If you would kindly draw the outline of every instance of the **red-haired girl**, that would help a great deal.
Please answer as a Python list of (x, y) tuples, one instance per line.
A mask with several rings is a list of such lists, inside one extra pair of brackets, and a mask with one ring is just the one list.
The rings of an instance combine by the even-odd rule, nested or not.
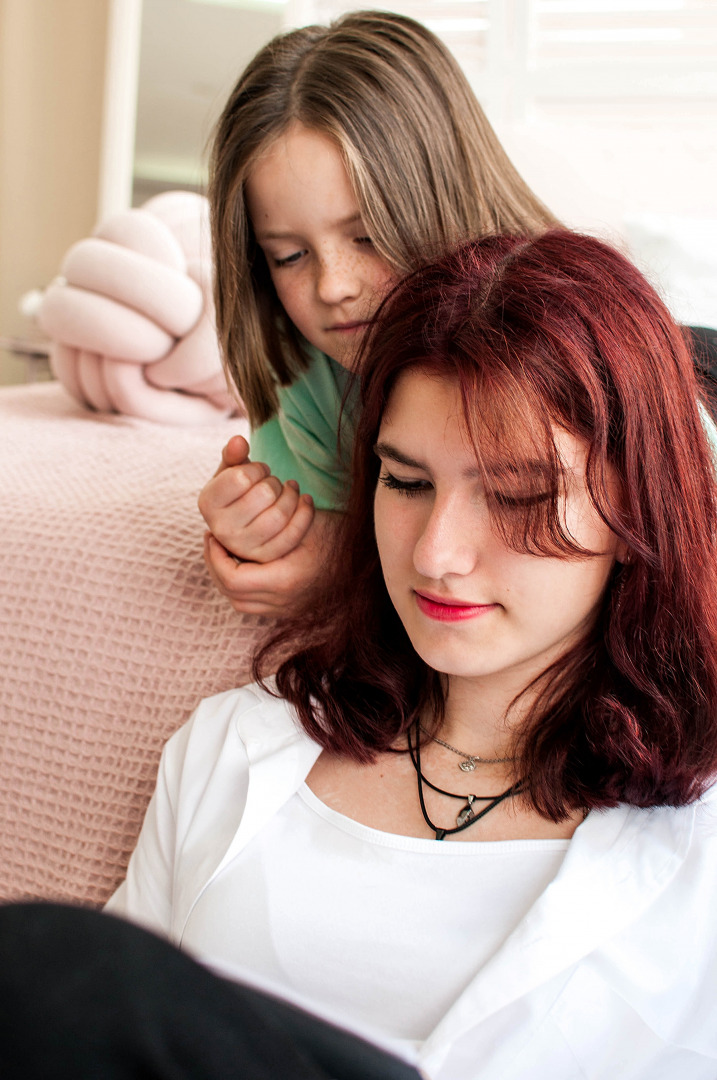
[(432, 1080), (545, 1077), (713, 1080), (717, 1072), (717, 802), (711, 786), (717, 769), (717, 585), (715, 477), (698, 405), (699, 391), (685, 341), (650, 286), (622, 256), (595, 239), (556, 229), (538, 238), (495, 237), (478, 240), (409, 277), (385, 302), (365, 350), (350, 502), (335, 558), (319, 595), (258, 657), (257, 674), (280, 652), (277, 678), (207, 700), (165, 749), (157, 788), (137, 850), (111, 908), (155, 929), (209, 964), (252, 977), (415, 1052)]

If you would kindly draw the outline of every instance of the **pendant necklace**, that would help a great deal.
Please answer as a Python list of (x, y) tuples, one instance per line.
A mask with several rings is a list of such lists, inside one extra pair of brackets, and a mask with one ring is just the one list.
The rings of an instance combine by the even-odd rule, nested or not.
[[(516, 795), (522, 790), (523, 780), (518, 781), (499, 795), (478, 796), (473, 794), (466, 795), (445, 791), (432, 783), (422, 774), (420, 758), (420, 737), (419, 732), (420, 724), (417, 721), (416, 742), (414, 747), (410, 727), (407, 732), (408, 747), (411, 760), (417, 775), (418, 795), (422, 815), (429, 828), (434, 832), (436, 840), (443, 840), (446, 836), (461, 832), (477, 822), (503, 801)], [(456, 818), (456, 826), (451, 828), (440, 828), (431, 821), (426, 808), (423, 788), (424, 784), (436, 792), (448, 797), (464, 801), (466, 805), (460, 810)], [(475, 804), (482, 802), (488, 803), (481, 809), (476, 811)]]
[(436, 736), (429, 733), (423, 725), (419, 723), (420, 730), (439, 745), (456, 754), (463, 759), (457, 766), (464, 772), (474, 772), (477, 763), (488, 764), (498, 764), (507, 763), (515, 759), (511, 757), (485, 758), (478, 755), (473, 755), (462, 751)]

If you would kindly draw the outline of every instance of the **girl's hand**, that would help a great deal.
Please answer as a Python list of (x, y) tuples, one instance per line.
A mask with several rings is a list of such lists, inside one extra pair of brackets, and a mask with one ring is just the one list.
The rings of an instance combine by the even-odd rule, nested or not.
[(318, 511), (303, 540), (287, 555), (268, 562), (237, 562), (210, 532), (205, 534), (204, 548), (205, 560), (212, 578), (219, 591), (228, 598), (235, 610), (242, 613), (279, 615), (288, 613), (293, 604), (320, 574), (324, 565), (326, 553), (331, 543), (337, 515), (327, 511)]
[[(224, 448), (220, 467), (199, 495), (198, 505), (211, 533), (229, 555), (245, 561), (269, 563), (288, 555), (296, 549), (306, 536), (314, 517), (314, 505), (310, 495), (301, 495), (296, 481), (291, 480), (283, 484), (271, 472), (266, 464), (248, 460), (249, 445), (242, 436), (234, 436)], [(208, 566), (216, 571), (212, 560)]]

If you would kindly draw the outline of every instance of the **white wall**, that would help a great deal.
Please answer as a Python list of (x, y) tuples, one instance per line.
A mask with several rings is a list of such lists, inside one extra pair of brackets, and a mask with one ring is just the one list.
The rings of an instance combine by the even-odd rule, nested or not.
[[(70, 244), (86, 235), (96, 222), (107, 11), (107, 0), (0, 0), (0, 327), (0, 336), (22, 335), (29, 327), (17, 308), (19, 297), (29, 289), (45, 286), (57, 272), (62, 257)], [(17, 359), (0, 352), (0, 382), (20, 381), (25, 373)]]
[(679, 124), (652, 126), (570, 122), (503, 127), (498, 131), (515, 164), (528, 183), (566, 225), (595, 233), (624, 247), (661, 292), (676, 317), (684, 322), (717, 327), (717, 124), (691, 123), (688, 114)]

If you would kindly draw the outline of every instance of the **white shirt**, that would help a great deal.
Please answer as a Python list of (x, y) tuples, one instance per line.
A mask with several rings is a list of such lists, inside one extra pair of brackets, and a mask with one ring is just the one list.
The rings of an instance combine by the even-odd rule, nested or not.
[(570, 841), (550, 840), (458, 844), (391, 834), (366, 827), (325, 806), (304, 784), (204, 891), (189, 917), (183, 937), (184, 946), (207, 963), (244, 969), (310, 1003), (315, 1009), (349, 1018), (375, 1032), (417, 1044), (426, 1039), (477, 972), (518, 924), (557, 871)]
[[(435, 1080), (711, 1080), (717, 1078), (717, 801), (713, 789), (703, 801), (685, 808), (642, 810), (626, 807), (591, 815), (576, 831), (558, 873), (498, 949), (482, 965), (420, 1046), (419, 1065)], [(235, 858), (300, 788), (321, 749), (298, 729), (288, 705), (253, 686), (207, 699), (165, 748), (155, 793), (127, 877), (108, 907), (150, 926), (182, 945), (197, 911)]]

